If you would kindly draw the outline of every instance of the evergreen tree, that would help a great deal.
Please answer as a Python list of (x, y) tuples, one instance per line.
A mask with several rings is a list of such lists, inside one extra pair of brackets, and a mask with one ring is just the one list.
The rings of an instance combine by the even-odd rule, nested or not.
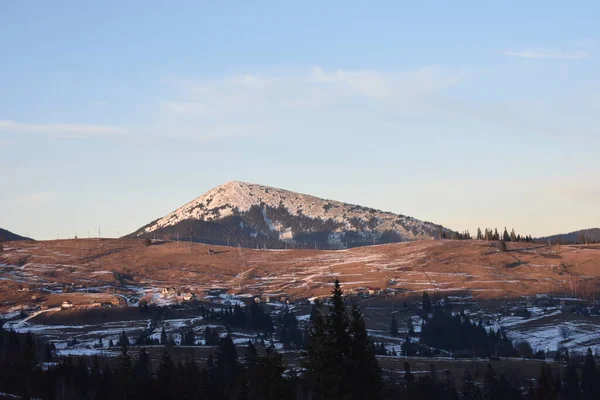
[(398, 336), (398, 326), (396, 318), (394, 314), (392, 315), (391, 328), (391, 335), (394, 336)]
[(583, 400), (589, 400), (597, 398), (598, 385), (596, 382), (597, 376), (597, 370), (595, 361), (592, 352), (590, 348), (588, 348), (585, 358), (584, 365), (583, 365), (581, 381), (582, 397)]
[(151, 385), (153, 378), (151, 371), (151, 360), (145, 348), (141, 348), (138, 358), (133, 367), (133, 377), (135, 393), (136, 397), (142, 399), (147, 399), (152, 397)]
[(121, 347), (128, 347), (130, 344), (129, 340), (124, 330), (123, 330), (118, 340), (118, 346)]
[(407, 320), (407, 333), (409, 337), (414, 336), (415, 336), (415, 332), (412, 318), (409, 316)]
[(431, 307), (432, 307), (430, 298), (428, 292), (424, 291), (422, 297), (422, 308), (424, 312), (425, 315), (429, 314), (430, 310), (431, 312)]
[(508, 232), (506, 226), (504, 229), (502, 240), (504, 241), (508, 241), (510, 240), (510, 236)]
[(476, 239), (479, 240), (483, 240), (484, 238), (481, 230), (478, 226), (477, 230), (477, 234)]
[(566, 368), (565, 375), (565, 383), (562, 390), (562, 397), (566, 400), (580, 400), (580, 389), (579, 385), (577, 372), (575, 366), (571, 363), (569, 363)]
[(463, 400), (481, 400), (481, 394), (479, 388), (475, 383), (468, 369), (465, 369), (463, 378), (462, 395)]
[[(331, 305), (327, 317), (323, 317), (318, 308), (310, 332), (305, 361), (309, 389), (314, 399), (338, 399), (353, 398), (353, 391), (358, 389), (360, 393), (372, 392), (369, 398), (376, 398), (380, 396), (381, 382), (380, 373), (373, 347), (368, 338), (362, 315), (357, 308), (353, 308), (351, 321), (348, 317), (346, 301), (338, 280), (336, 279), (330, 300)], [(357, 382), (361, 382), (361, 388), (357, 388)]]
[(351, 339), (349, 356), (350, 368), (350, 381), (354, 386), (353, 394), (355, 398), (364, 399), (377, 399), (381, 397), (382, 393), (382, 383), (381, 372), (376, 357), (371, 348), (364, 320), (362, 314), (356, 305), (352, 308), (350, 330)]
[(514, 229), (512, 229), (510, 234), (510, 238), (511, 242), (515, 242), (517, 241), (517, 237), (515, 233)]
[(164, 325), (161, 330), (160, 340), (160, 344), (164, 346), (166, 346), (168, 343), (168, 339), (166, 331)]
[(123, 330), (123, 332), (119, 340), (119, 344), (121, 347), (121, 354), (119, 357), (116, 373), (117, 381), (117, 388), (118, 398), (125, 400), (133, 397), (133, 388), (131, 384), (132, 380), (132, 364), (131, 359), (128, 354), (128, 348), (129, 342)]
[(536, 399), (541, 400), (556, 400), (557, 396), (555, 390), (554, 382), (551, 370), (547, 364), (543, 364), (541, 368), (541, 372), (540, 376), (537, 381), (536, 390)]

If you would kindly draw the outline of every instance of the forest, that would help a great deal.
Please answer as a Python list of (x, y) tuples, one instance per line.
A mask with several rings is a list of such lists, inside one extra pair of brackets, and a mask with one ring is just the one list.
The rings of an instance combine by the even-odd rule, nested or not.
[[(208, 330), (213, 350), (206, 363), (200, 363), (192, 357), (172, 359), (168, 352), (169, 338), (161, 338), (166, 346), (158, 365), (153, 368), (148, 352), (141, 343), (137, 357), (130, 356), (130, 340), (123, 334), (118, 343), (120, 354), (116, 362), (94, 356), (90, 358), (57, 358), (51, 345), (36, 339), (33, 335), (0, 330), (0, 391), (25, 398), (60, 399), (334, 399), (461, 399), (469, 400), (533, 399), (596, 399), (600, 394), (600, 372), (590, 349), (581, 366), (567, 359), (558, 361), (564, 363), (563, 376), (554, 374), (548, 364), (540, 363), (539, 377), (534, 381), (515, 381), (495, 372), (491, 361), (486, 367), (481, 380), (476, 381), (467, 370), (462, 377), (454, 377), (447, 371), (437, 371), (433, 363), (427, 372), (413, 373), (409, 358), (400, 373), (382, 370), (377, 357), (379, 351), (368, 335), (363, 315), (358, 306), (349, 306), (337, 280), (326, 304), (316, 303), (305, 338), (299, 330), (293, 313), (286, 310), (275, 333), (285, 340), (288, 347), (303, 347), (301, 364), (294, 367), (284, 363), (282, 354), (272, 346), (258, 347), (252, 342), (236, 347), (229, 335), (221, 336)], [(451, 349), (472, 345), (489, 352), (501, 348), (502, 356), (513, 356), (515, 349), (504, 335), (485, 329), (481, 323), (473, 323), (460, 314), (453, 314), (437, 305), (431, 305), (428, 316), (422, 327), (422, 343)], [(257, 305), (254, 310), (245, 311), (235, 308), (226, 311), (217, 318), (227, 318), (229, 324), (242, 325), (270, 331), (273, 326)], [(187, 331), (182, 334), (181, 346), (195, 344), (194, 334)]]

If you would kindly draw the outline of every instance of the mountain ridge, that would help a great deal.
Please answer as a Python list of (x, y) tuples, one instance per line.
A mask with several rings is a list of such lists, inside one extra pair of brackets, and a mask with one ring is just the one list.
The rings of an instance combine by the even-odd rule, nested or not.
[(263, 185), (238, 181), (231, 181), (215, 187), (172, 212), (145, 225), (128, 236), (133, 237), (148, 237), (177, 235), (191, 241), (204, 241), (219, 244), (235, 242), (241, 245), (247, 244), (280, 247), (289, 244), (327, 248), (340, 248), (359, 245), (437, 238), (443, 230), (448, 234), (454, 232), (440, 225), (406, 216), (356, 205)]
[(31, 238), (25, 237), (14, 233), (5, 229), (1, 228), (0, 229), (0, 239), (7, 241), (29, 240), (33, 240)]
[(550, 241), (555, 242), (559, 240), (564, 243), (577, 243), (581, 244), (590, 243), (596, 243), (600, 242), (600, 228), (588, 228), (586, 229), (581, 229), (576, 231), (565, 233), (546, 236), (537, 238), (536, 240), (545, 241), (552, 240)]

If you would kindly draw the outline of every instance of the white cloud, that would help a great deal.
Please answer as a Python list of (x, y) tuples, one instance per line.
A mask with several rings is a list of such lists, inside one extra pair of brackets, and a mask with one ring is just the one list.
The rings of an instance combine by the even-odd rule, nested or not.
[(126, 133), (125, 128), (117, 126), (80, 124), (58, 123), (26, 123), (9, 120), (0, 120), (0, 132), (31, 134), (42, 134), (57, 137), (83, 137), (92, 136), (117, 135)]
[(515, 51), (508, 51), (501, 53), (508, 56), (524, 58), (539, 59), (562, 59), (566, 60), (583, 59), (589, 57), (589, 53), (584, 50), (567, 51), (556, 49), (527, 49)]

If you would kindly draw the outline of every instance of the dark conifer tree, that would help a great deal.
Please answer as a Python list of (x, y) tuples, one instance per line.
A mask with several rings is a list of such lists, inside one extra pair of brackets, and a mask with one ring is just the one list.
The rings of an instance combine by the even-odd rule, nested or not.
[(541, 400), (556, 400), (557, 396), (555, 391), (555, 387), (551, 369), (547, 364), (543, 364), (541, 368), (541, 372), (540, 376), (537, 381), (536, 390), (536, 399)]
[(391, 335), (394, 336), (398, 336), (399, 333), (398, 328), (398, 324), (395, 316), (393, 313), (391, 323)]
[(580, 400), (580, 391), (579, 382), (578, 378), (577, 371), (573, 363), (568, 363), (565, 372), (565, 383), (562, 389), (562, 395), (563, 399), (568, 400)]
[(477, 230), (477, 234), (476, 239), (479, 240), (483, 240), (484, 238), (481, 230), (478, 226)]
[(588, 348), (585, 358), (584, 364), (582, 370), (581, 384), (582, 394), (582, 400), (589, 400), (597, 398), (598, 384), (596, 383), (597, 375), (597, 371), (596, 364), (594, 359), (593, 354), (590, 348)]
[(119, 335), (118, 346), (121, 347), (128, 347), (130, 344), (129, 340), (124, 330), (123, 330), (120, 336)]
[(430, 298), (428, 292), (424, 291), (422, 297), (422, 308), (424, 312), (425, 316), (426, 315), (430, 312), (432, 307)]
[(160, 344), (164, 346), (166, 346), (168, 343), (168, 339), (166, 331), (164, 325), (161, 330), (160, 340)]

